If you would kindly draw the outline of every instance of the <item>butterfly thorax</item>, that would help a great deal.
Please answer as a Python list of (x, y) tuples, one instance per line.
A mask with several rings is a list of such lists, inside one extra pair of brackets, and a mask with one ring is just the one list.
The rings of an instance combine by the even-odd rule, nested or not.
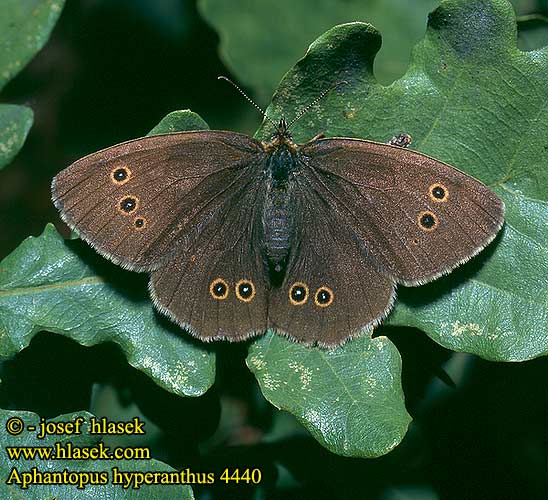
[(295, 169), (297, 165), (297, 154), (298, 146), (292, 141), (292, 137), (288, 130), (286, 121), (282, 118), (270, 142), (262, 142), (263, 148), (266, 154), (266, 170), (269, 177), (272, 180), (274, 189), (285, 189), (290, 175)]
[(271, 273), (282, 278), (290, 248), (290, 236), (292, 228), (291, 200), (292, 192), (292, 177), (298, 167), (297, 152), (297, 147), (291, 140), (289, 134), (285, 135), (276, 134), (271, 142), (264, 145), (266, 153), (265, 172), (267, 179), (267, 191), (263, 214), (263, 222), (264, 248)]

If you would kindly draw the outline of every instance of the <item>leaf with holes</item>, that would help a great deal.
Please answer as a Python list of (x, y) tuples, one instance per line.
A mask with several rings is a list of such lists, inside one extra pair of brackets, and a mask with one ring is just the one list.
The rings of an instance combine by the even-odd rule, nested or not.
[[(267, 112), (274, 119), (284, 116), (289, 120), (335, 81), (349, 81), (312, 108), (291, 130), (297, 142), (304, 142), (322, 131), (328, 136), (357, 137), (385, 142), (398, 133), (409, 133), (413, 139), (411, 147), (466, 171), (493, 188), (506, 204), (506, 225), (497, 239), (480, 255), (451, 274), (423, 287), (399, 288), (399, 298), (388, 320), (389, 324), (418, 327), (443, 346), (458, 351), (472, 352), (486, 359), (506, 361), (528, 359), (548, 353), (548, 143), (545, 132), (548, 126), (548, 49), (523, 52), (516, 48), (516, 23), (511, 5), (505, 0), (465, 2), (456, 0), (444, 2), (430, 17), (426, 37), (415, 47), (408, 73), (388, 87), (378, 84), (371, 69), (382, 41), (377, 31), (367, 24), (353, 23), (335, 27), (313, 43), (305, 57), (288, 73), (280, 85)], [(407, 423), (399, 383), (388, 384), (390, 377), (399, 381), (400, 372), (391, 343), (382, 337), (352, 341), (332, 353), (307, 349), (283, 339), (264, 337), (253, 345), (247, 362), (258, 379), (265, 396), (278, 407), (294, 413), (320, 442), (336, 453), (366, 456), (384, 453), (403, 436)], [(380, 389), (370, 400), (365, 394), (371, 376)], [(271, 126), (266, 122), (257, 135), (265, 139), (272, 133)], [(300, 374), (310, 374), (313, 382), (304, 390)], [(380, 368), (389, 366), (389, 375)]]
[[(382, 31), (385, 37), (380, 57), (375, 69), (384, 81), (390, 81), (404, 72), (407, 65), (412, 44), (419, 40), (423, 33), (428, 12), (438, 4), (439, 0), (422, 0), (414, 2), (412, 9), (407, 0), (387, 0), (380, 2), (373, 0), (347, 0), (343, 2), (335, 2), (331, 0), (263, 0), (259, 2), (250, 2), (246, 0), (199, 0), (198, 5), (204, 18), (214, 26), (220, 37), (220, 55), (225, 63), (242, 83), (253, 88), (261, 99), (269, 97), (289, 67), (299, 59), (313, 40), (325, 31), (337, 24), (354, 21), (370, 22)], [(266, 56), (269, 64), (263, 64)]]
[[(84, 243), (78, 240), (64, 241), (50, 224), (39, 238), (30, 237), (0, 263), (0, 356), (6, 357), (12, 356), (28, 345), (34, 335), (42, 330), (63, 334), (84, 345), (91, 345), (108, 341), (116, 342), (127, 355), (129, 363), (146, 373), (164, 388), (179, 395), (196, 396), (203, 394), (214, 381), (214, 354), (207, 351), (154, 310), (148, 296), (146, 276), (123, 271), (101, 258)], [(155, 134), (170, 130), (174, 126), (186, 126), (193, 129), (208, 127), (196, 114), (185, 111), (169, 114), (154, 130)]]
[[(40, 428), (40, 418), (37, 414), (26, 411), (16, 411), (0, 410), (0, 424), (4, 429), (11, 420), (11, 425), (18, 424), (17, 418), (24, 426), (23, 432), (17, 435), (10, 435), (4, 431), (0, 436), (0, 442), (3, 451), (0, 461), (0, 472), (3, 479), (0, 483), (0, 498), (5, 499), (15, 499), (36, 500), (69, 498), (73, 500), (84, 500), (92, 498), (107, 498), (111, 500), (119, 500), (129, 498), (147, 500), (193, 500), (194, 496), (190, 486), (175, 483), (174, 477), (182, 478), (177, 471), (168, 465), (157, 460), (117, 460), (108, 468), (103, 460), (77, 459), (18, 459), (10, 455), (26, 447), (25, 451), (32, 450), (45, 454), (55, 451), (57, 446), (67, 454), (69, 442), (74, 453), (79, 453), (77, 448), (95, 450), (105, 453), (112, 453), (112, 449), (102, 445), (100, 435), (92, 435), (88, 433), (88, 424), (93, 415), (86, 412), (62, 415), (47, 422), (80, 422), (82, 433), (69, 436), (49, 435), (40, 439), (36, 438)], [(152, 485), (145, 482), (144, 473), (149, 473), (149, 482), (152, 474), (156, 473), (158, 483)], [(122, 477), (126, 484), (115, 483), (114, 467), (118, 469), (118, 478)], [(28, 430), (28, 426), (35, 426), (36, 432)]]
[[(336, 80), (345, 80), (349, 83), (314, 107), (293, 129), (296, 140), (303, 141), (323, 130), (328, 136), (349, 136), (384, 141), (404, 131), (413, 137), (412, 148), (449, 163), (474, 176), (493, 188), (506, 204), (506, 225), (496, 241), (476, 258), (449, 275), (423, 287), (399, 289), (399, 300), (389, 320), (391, 324), (420, 327), (441, 344), (454, 350), (470, 352), (493, 360), (522, 360), (548, 353), (548, 192), (548, 143), (545, 132), (548, 126), (548, 48), (523, 53), (516, 46), (516, 23), (511, 5), (505, 0), (466, 2), (446, 1), (431, 15), (425, 39), (415, 47), (411, 66), (405, 76), (387, 88), (377, 83), (372, 73), (373, 61), (381, 42), (378, 33), (368, 25), (356, 23), (336, 27), (317, 40), (304, 58), (288, 74), (280, 86), (268, 111), (271, 116), (291, 116)], [(265, 128), (259, 135), (266, 136), (271, 132)]]

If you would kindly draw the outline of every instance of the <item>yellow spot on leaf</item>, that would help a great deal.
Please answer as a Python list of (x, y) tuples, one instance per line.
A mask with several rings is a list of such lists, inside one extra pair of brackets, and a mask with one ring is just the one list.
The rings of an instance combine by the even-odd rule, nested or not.
[(479, 336), (483, 335), (483, 329), (478, 324), (474, 323), (470, 323), (462, 324), (457, 320), (451, 324), (452, 328), (451, 336), (455, 336), (466, 335), (466, 334), (474, 336)]
[(310, 392), (311, 390), (309, 386), (312, 379), (312, 370), (309, 368), (304, 366), (299, 363), (295, 362), (290, 362), (289, 366), (298, 376), (299, 374), (299, 378), (301, 385), (301, 389), (306, 390)]

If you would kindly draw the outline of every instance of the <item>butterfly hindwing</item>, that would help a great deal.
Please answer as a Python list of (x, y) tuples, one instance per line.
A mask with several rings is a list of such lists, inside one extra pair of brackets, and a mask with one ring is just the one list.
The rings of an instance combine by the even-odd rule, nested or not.
[(261, 249), (261, 218), (266, 184), (256, 177), (262, 174), (258, 164), (240, 184), (227, 188), (223, 194), (223, 206), (216, 216), (201, 228), (198, 237), (172, 260), (153, 272), (151, 276), (151, 294), (156, 305), (176, 322), (203, 340), (225, 339), (239, 340), (265, 332), (267, 321), (267, 289), (268, 285)]
[(294, 199), (295, 217), (291, 248), (284, 280), (281, 286), (271, 290), (269, 313), (269, 327), (302, 343), (329, 346), (337, 345), (378, 323), (390, 310), (394, 297), (394, 284), (392, 279), (380, 273), (361, 248), (351, 228), (332, 216), (329, 202), (322, 193), (311, 189), (306, 178), (308, 173), (298, 177), (292, 194)]
[(306, 160), (310, 189), (321, 191), (331, 208), (333, 217), (349, 225), (377, 265), (379, 271), (392, 277), (399, 283), (415, 285), (429, 281), (451, 270), (480, 251), (495, 237), (503, 222), (504, 204), (490, 189), (475, 179), (446, 164), (419, 153), (391, 145), (352, 139), (324, 139), (309, 143), (301, 149)]

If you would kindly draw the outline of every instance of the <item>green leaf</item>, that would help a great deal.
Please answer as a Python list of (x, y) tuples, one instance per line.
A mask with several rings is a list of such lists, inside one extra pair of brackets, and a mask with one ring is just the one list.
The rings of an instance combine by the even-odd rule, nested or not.
[(181, 131), (190, 130), (209, 130), (208, 124), (197, 114), (189, 110), (179, 110), (170, 113), (163, 118), (159, 124), (150, 131), (148, 135), (155, 135)]
[(289, 411), (297, 417), (319, 442), (335, 453), (347, 456), (374, 457), (387, 453), (397, 445), (404, 436), (411, 418), (405, 409), (401, 384), (401, 359), (394, 345), (385, 337), (371, 338), (365, 335), (341, 348), (328, 351), (317, 348), (308, 348), (271, 333), (252, 344), (246, 363), (256, 376), (265, 397), (278, 408)]
[[(548, 206), (548, 143), (545, 132), (548, 127), (548, 48), (523, 53), (516, 46), (516, 23), (511, 5), (505, 0), (466, 2), (454, 0), (445, 2), (431, 15), (425, 39), (415, 47), (409, 72), (389, 87), (381, 86), (373, 77), (372, 66), (381, 41), (377, 31), (369, 25), (354, 23), (336, 27), (314, 42), (305, 58), (290, 71), (278, 89), (268, 113), (274, 117), (285, 114), (289, 119), (334, 81), (345, 80), (351, 83), (333, 92), (293, 127), (297, 140), (306, 140), (323, 130), (328, 136), (349, 136), (384, 141), (401, 132), (409, 133), (414, 139), (412, 148), (449, 163), (490, 185), (505, 202), (507, 208), (505, 229), (492, 246), (458, 271), (425, 287), (399, 289), (399, 300), (388, 321), (393, 324), (419, 327), (445, 347), (495, 360), (520, 360), (532, 358), (548, 352)], [(270, 133), (268, 126), (258, 134), (264, 137)]]
[[(0, 91), (30, 60), (45, 44), (59, 16), (65, 0), (3, 0), (0, 6)], [(31, 109), (21, 106), (0, 104), (0, 169), (7, 165), (14, 157), (22, 147), (33, 122), (33, 114)]]
[[(108, 341), (117, 343), (125, 353), (130, 364), (149, 375), (161, 386), (179, 395), (199, 396), (209, 388), (214, 378), (214, 356), (197, 346), (181, 331), (162, 318), (154, 311), (147, 294), (146, 280), (144, 276), (126, 272), (104, 262), (81, 242), (73, 240), (66, 243), (51, 224), (39, 238), (29, 237), (10, 255), (0, 263), (0, 357), (10, 357), (28, 345), (35, 334), (42, 330), (63, 334), (86, 346)], [(132, 286), (139, 291), (131, 292)]]
[[(0, 421), (3, 429), (9, 419), (18, 418), (23, 421), (25, 428), (21, 434), (12, 436), (5, 432), (0, 433), (0, 442), (3, 452), (0, 459), (0, 472), (3, 479), (0, 483), (0, 497), (4, 499), (45, 500), (56, 498), (69, 498), (73, 500), (88, 500), (92, 498), (107, 498), (111, 500), (132, 499), (155, 500), (193, 500), (194, 496), (191, 487), (187, 485), (142, 484), (139, 489), (123, 489), (122, 484), (113, 484), (113, 467), (117, 467), (119, 471), (131, 473), (161, 472), (172, 473), (177, 471), (168, 465), (157, 460), (117, 460), (109, 463), (104, 460), (30, 459), (10, 460), (5, 447), (55, 447), (56, 442), (66, 449), (69, 441), (73, 450), (77, 447), (97, 447), (101, 439), (100, 435), (92, 435), (88, 433), (86, 424), (93, 415), (84, 412), (62, 415), (47, 422), (75, 422), (77, 418), (83, 419), (82, 433), (62, 436), (49, 435), (42, 439), (37, 438), (39, 430), (40, 418), (37, 414), (25, 411), (16, 411), (0, 410)], [(43, 476), (45, 485), (29, 484), (26, 489), (22, 489), (13, 470), (21, 477), (25, 473), (31, 473), (34, 467), (39, 474), (47, 474), (49, 478), (53, 478), (53, 473), (61, 473), (65, 470), (70, 471), (73, 481), (81, 478), (85, 486), (82, 490), (71, 484), (47, 484), (47, 478)], [(100, 473), (105, 474), (108, 482), (104, 485), (91, 485), (92, 477)], [(37, 427), (35, 431), (26, 430), (29, 425)], [(10, 485), (6, 481), (11, 477)], [(86, 477), (89, 484), (85, 485)]]
[[(357, 137), (385, 142), (398, 133), (409, 133), (414, 139), (411, 148), (447, 162), (489, 184), (506, 203), (506, 224), (498, 239), (479, 256), (446, 277), (422, 287), (398, 287), (399, 298), (388, 322), (394, 325), (419, 327), (438, 343), (453, 350), (474, 353), (486, 359), (509, 361), (530, 359), (548, 352), (548, 172), (546, 165), (548, 157), (548, 50), (522, 52), (516, 48), (516, 22), (511, 6), (506, 0), (484, 0), (472, 2), (456, 0), (444, 2), (430, 17), (426, 36), (414, 49), (408, 73), (388, 87), (379, 84), (373, 74), (373, 64), (382, 39), (370, 24), (352, 23), (335, 27), (313, 43), (306, 55), (283, 79), (266, 113), (274, 119), (284, 116), (289, 120), (333, 83), (344, 80), (350, 83), (339, 87), (317, 104), (291, 129), (295, 139), (301, 143), (323, 131), (327, 136)], [(277, 406), (295, 414), (323, 445), (338, 453), (366, 456), (384, 452), (379, 442), (389, 443), (391, 437), (396, 445), (406, 428), (401, 390), (396, 385), (370, 402), (373, 408), (383, 406), (387, 398), (395, 409), (393, 422), (387, 416), (367, 418), (358, 411), (347, 412), (322, 392), (304, 393), (299, 376), (288, 377), (291, 362), (299, 363), (299, 371), (314, 373), (316, 388), (330, 388), (336, 379), (338, 387), (371, 375), (378, 364), (356, 363), (356, 352), (371, 342), (367, 337), (352, 341), (336, 351), (337, 368), (317, 371), (319, 353), (280, 339), (260, 339), (252, 347), (248, 363), (257, 376), (265, 396)], [(400, 380), (399, 364), (387, 361), (393, 357), (391, 344), (385, 339), (385, 362), (393, 379)], [(273, 132), (266, 120), (256, 136), (266, 138)], [(377, 429), (356, 439), (347, 429)], [(336, 439), (335, 435), (348, 437), (347, 450)], [(319, 420), (315, 406), (319, 405), (326, 396)]]
[(535, 50), (535, 49), (548, 46), (548, 17), (536, 14), (531, 14), (518, 17), (518, 47), (523, 50)]
[(63, 8), (64, 0), (3, 0), (0, 9), (0, 90), (24, 67), (45, 44)]
[[(9, 357), (26, 347), (37, 332), (44, 330), (65, 335), (86, 346), (108, 341), (116, 342), (126, 354), (129, 363), (152, 377), (159, 385), (176, 394), (190, 396), (198, 396), (204, 393), (214, 381), (214, 355), (154, 310), (147, 293), (146, 275), (127, 272), (101, 258), (84, 243), (74, 240), (65, 242), (50, 224), (39, 238), (30, 237), (0, 264), (0, 356)], [(205, 123), (197, 115), (187, 110), (169, 114), (154, 130), (157, 134), (165, 132), (177, 121), (189, 125)]]
[(33, 122), (33, 113), (31, 109), (21, 106), (5, 104), (0, 104), (0, 169), (6, 166), (16, 155), (23, 145)]
[(287, 69), (299, 59), (313, 40), (334, 25), (352, 21), (366, 21), (374, 24), (385, 34), (385, 42), (376, 69), (383, 81), (391, 81), (404, 72), (408, 64), (411, 47), (424, 33), (426, 14), (438, 4), (439, 0), (421, 0), (413, 2), (412, 8), (408, 0), (387, 0), (380, 2), (373, 0), (348, 0), (344, 1), (322, 0), (263, 0), (259, 1), (239, 0), (200, 0), (198, 6), (204, 18), (216, 29), (220, 37), (220, 55), (227, 66), (244, 84), (253, 87), (261, 99), (270, 96)]

